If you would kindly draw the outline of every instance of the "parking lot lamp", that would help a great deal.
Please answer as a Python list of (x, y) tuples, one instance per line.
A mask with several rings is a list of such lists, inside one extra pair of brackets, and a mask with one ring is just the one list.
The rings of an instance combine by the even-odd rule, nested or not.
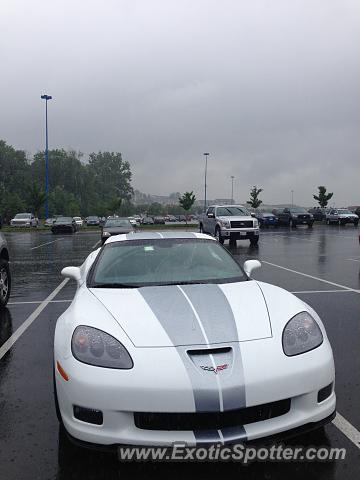
[(234, 179), (235, 178), (232, 174), (231, 179), (231, 203), (234, 203), (233, 191), (233, 187)]
[(45, 132), (46, 136), (45, 153), (45, 192), (46, 196), (45, 203), (45, 218), (48, 218), (49, 214), (49, 189), (48, 166), (48, 117), (47, 102), (52, 99), (52, 96), (44, 94), (45, 95), (41, 95), (41, 99), (45, 100), (45, 106), (46, 104), (45, 113)]
[(203, 154), (205, 157), (205, 175), (204, 192), (204, 212), (206, 212), (207, 204), (207, 164), (209, 153), (205, 152), (207, 153), (203, 153)]

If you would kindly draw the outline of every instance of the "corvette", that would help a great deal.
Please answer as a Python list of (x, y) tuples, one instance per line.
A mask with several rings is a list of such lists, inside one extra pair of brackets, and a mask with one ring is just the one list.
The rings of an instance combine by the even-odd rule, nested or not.
[(278, 287), (251, 279), (251, 272), (261, 264), (256, 260), (248, 260), (241, 267), (226, 249), (210, 236), (201, 233), (149, 232), (115, 236), (108, 239), (102, 247), (89, 255), (81, 267), (66, 267), (61, 273), (77, 282), (77, 291), (70, 306), (57, 321), (54, 342), (54, 380), (55, 404), (58, 418), (71, 438), (83, 443), (105, 446), (127, 445), (170, 446), (175, 442), (183, 442), (190, 446), (242, 442), (284, 433), (292, 434), (324, 425), (334, 417), (336, 404), (334, 388), (335, 376), (333, 356), (323, 323), (311, 307), (290, 293)]

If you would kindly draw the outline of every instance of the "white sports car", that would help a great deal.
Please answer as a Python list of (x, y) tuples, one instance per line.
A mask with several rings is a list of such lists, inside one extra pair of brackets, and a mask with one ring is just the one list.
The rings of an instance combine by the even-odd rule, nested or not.
[(78, 287), (71, 305), (57, 321), (54, 344), (55, 396), (58, 417), (71, 437), (81, 441), (110, 446), (119, 444), (171, 446), (175, 442), (184, 442), (189, 445), (242, 442), (289, 431), (293, 433), (323, 425), (332, 419), (335, 413), (334, 372), (333, 354), (322, 322), (313, 309), (298, 298), (283, 289), (250, 279), (251, 270), (261, 265), (257, 260), (249, 260), (241, 267), (226, 249), (211, 237), (199, 233), (151, 232), (110, 237), (102, 248), (91, 253), (81, 267), (66, 267), (62, 275), (76, 280)]

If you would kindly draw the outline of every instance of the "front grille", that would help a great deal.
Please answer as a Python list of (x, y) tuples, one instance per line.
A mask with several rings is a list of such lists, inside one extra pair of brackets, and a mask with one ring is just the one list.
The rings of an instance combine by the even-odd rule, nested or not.
[(245, 221), (232, 221), (230, 222), (231, 226), (231, 228), (253, 228), (253, 221), (249, 220)]
[(274, 418), (286, 414), (290, 409), (291, 400), (287, 399), (279, 401), (241, 409), (222, 412), (175, 413), (160, 413), (134, 412), (134, 419), (136, 427), (140, 429), (149, 430), (184, 431), (190, 430), (219, 429), (240, 426)]
[(298, 219), (306, 220), (310, 218), (308, 215), (298, 215)]

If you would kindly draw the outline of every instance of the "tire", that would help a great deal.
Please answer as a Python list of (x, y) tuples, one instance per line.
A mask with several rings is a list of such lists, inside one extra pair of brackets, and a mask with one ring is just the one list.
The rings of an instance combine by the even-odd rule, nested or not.
[(5, 307), (8, 302), (10, 296), (11, 290), (11, 275), (9, 266), (8, 262), (4, 259), (0, 259), (0, 308)]
[(355, 221), (354, 223), (354, 227), (358, 227), (359, 221)]
[(328, 218), (326, 221), (327, 226), (328, 225), (330, 225), (330, 221)]
[(199, 233), (204, 233), (203, 226), (200, 222), (199, 229)]
[(256, 237), (250, 240), (250, 244), (251, 246), (255, 246), (258, 245), (259, 237)]
[(237, 246), (237, 242), (235, 238), (231, 238), (231, 236), (229, 240), (229, 245), (232, 246), (236, 247)]
[(215, 236), (219, 243), (222, 244), (224, 243), (224, 239), (221, 235), (221, 231), (219, 227), (216, 227), (215, 232)]
[(310, 229), (313, 228), (313, 223), (309, 223), (308, 225), (308, 229), (309, 227)]
[(293, 229), (296, 228), (296, 222), (295, 224), (294, 220), (291, 219), (289, 223), (292, 229), (293, 227)]

